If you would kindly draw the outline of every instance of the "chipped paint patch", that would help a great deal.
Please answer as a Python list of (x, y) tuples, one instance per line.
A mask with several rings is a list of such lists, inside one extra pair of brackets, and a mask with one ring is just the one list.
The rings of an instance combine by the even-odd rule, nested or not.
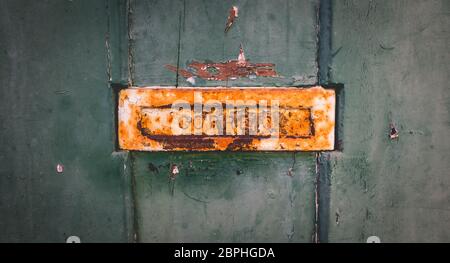
[(391, 140), (393, 140), (399, 138), (399, 133), (397, 129), (393, 123), (391, 123), (390, 126), (390, 131), (389, 136)]
[(275, 69), (275, 64), (271, 63), (250, 63), (245, 57), (244, 51), (241, 44), (238, 59), (230, 60), (223, 62), (205, 62), (193, 61), (187, 65), (188, 69), (180, 69), (172, 65), (165, 65), (167, 69), (179, 74), (188, 80), (192, 84), (193, 77), (198, 77), (205, 80), (226, 81), (226, 80), (258, 76), (263, 77), (277, 77), (278, 75)]
[(195, 77), (189, 77), (185, 80), (188, 80), (186, 81), (193, 85), (195, 85), (196, 81), (195, 82)]
[(158, 87), (130, 88), (121, 91), (119, 99), (119, 144), (121, 149), (128, 150), (152, 151), (305, 151), (334, 150), (335, 116), (335, 91), (317, 86), (310, 88), (302, 88), (248, 87), (244, 88), (234, 87), (201, 88), (181, 87)]
[(226, 25), (224, 32), (227, 33), (233, 24), (235, 20), (238, 16), (238, 7), (234, 6), (229, 10), (229, 16), (228, 14)]

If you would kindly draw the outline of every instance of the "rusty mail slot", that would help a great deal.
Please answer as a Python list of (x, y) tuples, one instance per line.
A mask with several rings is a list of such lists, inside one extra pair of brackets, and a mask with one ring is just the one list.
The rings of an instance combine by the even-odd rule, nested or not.
[(118, 115), (118, 136), (120, 148), (126, 150), (155, 151), (274, 151), (317, 151), (334, 149), (335, 125), (335, 91), (317, 86), (309, 88), (247, 87), (243, 88), (233, 87), (202, 88), (182, 87), (152, 87), (123, 89), (120, 93)]

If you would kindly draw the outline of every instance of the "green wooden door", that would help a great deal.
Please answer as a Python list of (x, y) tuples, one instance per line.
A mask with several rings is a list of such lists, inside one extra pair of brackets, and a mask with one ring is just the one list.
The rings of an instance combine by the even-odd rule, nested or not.
[[(450, 241), (450, 234), (449, 119), (449, 33), (448, 29), (450, 5), (447, 0), (415, 1), (362, 0), (230, 1), (171, 0), (41, 1), (0, 0), (0, 121), (0, 242), (65, 242), (69, 236), (79, 236), (82, 242), (234, 241), (249, 242), (365, 242), (369, 236), (378, 236), (382, 242), (433, 241)], [(338, 140), (340, 145), (338, 151), (323, 153), (266, 153), (262, 152), (158, 153), (119, 151), (116, 144), (115, 97), (119, 86), (192, 86), (188, 81), (165, 68), (166, 64), (185, 66), (191, 60), (224, 61), (237, 58), (241, 44), (250, 61), (275, 63), (279, 78), (243, 78), (226, 82), (197, 80), (195, 86), (290, 86), (334, 83), (344, 87), (339, 96)], [(239, 7), (239, 16), (228, 33), (223, 33), (228, 12), (232, 5)], [(394, 124), (400, 136), (395, 139), (389, 139), (390, 124)], [(170, 169), (175, 163), (180, 171), (174, 180), (169, 180)]]

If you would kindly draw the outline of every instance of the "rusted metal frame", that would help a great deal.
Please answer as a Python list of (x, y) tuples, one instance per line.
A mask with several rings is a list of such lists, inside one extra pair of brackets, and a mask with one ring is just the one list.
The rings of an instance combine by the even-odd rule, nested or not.
[[(123, 94), (124, 104), (128, 95), (133, 96), (132, 100), (138, 100), (142, 103), (153, 100), (153, 108), (167, 108), (170, 101), (164, 97), (169, 96), (176, 98), (190, 98), (192, 103), (192, 93), (196, 91), (203, 91), (207, 98), (217, 98), (217, 96), (230, 97), (234, 99), (266, 99), (273, 98), (290, 99), (282, 106), (289, 108), (289, 103), (296, 103), (296, 109), (304, 110), (304, 106), (298, 104), (306, 103), (311, 105), (318, 99), (313, 96), (322, 96), (323, 104), (319, 103), (319, 107), (328, 107), (328, 111), (320, 110), (315, 112), (317, 119), (313, 119), (309, 108), (307, 121), (303, 120), (294, 130), (308, 125), (306, 134), (290, 136), (288, 130), (280, 136), (281, 144), (265, 148), (255, 140), (265, 136), (241, 136), (237, 133), (222, 136), (206, 135), (202, 137), (188, 136), (183, 136), (175, 138), (171, 132), (166, 130), (158, 134), (166, 136), (158, 136), (157, 126), (152, 126), (153, 132), (145, 129), (145, 125), (142, 125), (141, 109), (147, 105), (134, 104), (130, 106), (133, 112), (133, 123), (122, 123), (118, 130), (122, 130), (123, 148), (130, 150), (189, 150), (200, 151), (223, 150), (241, 150), (286, 151), (305, 150), (310, 151), (319, 150), (332, 150), (334, 146), (334, 127), (334, 93), (318, 87), (308, 89), (271, 87), (262, 88), (250, 87), (244, 88), (240, 87), (232, 88), (193, 88), (187, 87), (175, 89), (157, 87), (126, 90), (129, 94)], [(317, 128), (314, 123), (319, 122), (327, 127), (321, 130), (326, 133), (318, 136), (330, 136), (333, 141), (323, 141), (325, 137), (321, 139), (323, 146), (314, 145)], [(312, 138), (311, 144), (307, 141), (294, 141), (301, 138)], [(134, 135), (127, 141), (127, 130)], [(227, 139), (232, 148), (224, 148)], [(158, 143), (146, 139), (163, 140)], [(162, 116), (168, 119), (167, 115), (156, 115), (158, 119)], [(145, 144), (155, 146), (145, 148)], [(245, 131), (248, 127), (240, 127)], [(289, 125), (289, 120), (283, 124)], [(195, 145), (196, 141), (202, 145)], [(167, 147), (163, 144), (172, 144)], [(239, 148), (239, 143), (244, 144)], [(137, 141), (133, 141), (137, 138), (141, 138)], [(251, 138), (253, 144), (249, 144)], [(302, 94), (307, 97), (302, 98)], [(327, 102), (330, 98), (332, 102)], [(221, 137), (229, 137), (224, 139)]]

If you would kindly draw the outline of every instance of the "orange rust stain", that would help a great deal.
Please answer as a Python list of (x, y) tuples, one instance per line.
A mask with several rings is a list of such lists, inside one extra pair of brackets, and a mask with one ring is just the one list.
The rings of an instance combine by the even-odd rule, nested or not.
[(234, 138), (230, 137), (226, 137), (222, 138), (216, 138), (215, 140), (215, 144), (218, 150), (226, 150), (229, 145), (234, 141)]
[(309, 136), (313, 133), (312, 128), (313, 123), (311, 121), (311, 113), (309, 109), (293, 109), (285, 110), (281, 109), (280, 112), (280, 123), (281, 135), (286, 136)]
[[(311, 88), (256, 88), (251, 87), (235, 88), (185, 88), (181, 87), (177, 88), (167, 87), (148, 87), (146, 88), (133, 88), (122, 90), (122, 95), (124, 100), (128, 101), (136, 107), (157, 107), (170, 106), (176, 100), (184, 100), (190, 103), (194, 103), (194, 92), (198, 91), (202, 93), (203, 101), (212, 100), (265, 100), (278, 99), (280, 102), (280, 108), (283, 106), (297, 108), (308, 108), (314, 106), (314, 99), (322, 99), (326, 100), (331, 97), (334, 97), (334, 91), (315, 87)], [(139, 102), (133, 102), (137, 97), (139, 97)], [(135, 95), (133, 99), (129, 98), (130, 94)]]
[[(132, 88), (121, 91), (119, 101), (119, 144), (122, 149), (152, 151), (217, 151), (232, 150), (253, 151), (257, 150), (272, 151), (309, 151), (334, 150), (334, 129), (335, 91), (319, 87), (307, 88), (190, 88), (152, 87), (146, 88)], [(278, 100), (280, 111), (280, 134), (276, 140), (260, 134), (250, 135), (248, 122), (245, 123), (245, 134), (241, 136), (236, 134), (227, 135), (224, 127), (224, 134), (212, 136), (204, 134), (205, 126), (201, 135), (173, 135), (170, 125), (174, 119), (170, 109), (172, 104), (177, 100), (182, 100), (191, 106), (191, 116), (194, 114), (193, 107), (195, 100), (194, 92), (201, 92), (203, 106), (207, 101), (217, 101), (224, 104), (228, 101), (256, 101), (260, 106), (262, 101), (266, 101), (267, 106), (271, 107), (271, 100)], [(224, 106), (223, 111), (225, 120), (227, 112)], [(206, 113), (202, 112), (202, 119), (204, 122)], [(222, 126), (226, 126), (226, 121)]]
[(242, 45), (237, 59), (234, 59), (223, 62), (211, 62), (213, 63), (205, 62), (193, 61), (187, 65), (189, 70), (178, 68), (172, 65), (164, 65), (167, 69), (177, 73), (185, 78), (190, 78), (195, 76), (207, 80), (225, 81), (231, 79), (243, 78), (251, 76), (272, 77), (278, 77), (277, 73), (275, 70), (275, 64), (271, 63), (250, 63), (245, 57)]

